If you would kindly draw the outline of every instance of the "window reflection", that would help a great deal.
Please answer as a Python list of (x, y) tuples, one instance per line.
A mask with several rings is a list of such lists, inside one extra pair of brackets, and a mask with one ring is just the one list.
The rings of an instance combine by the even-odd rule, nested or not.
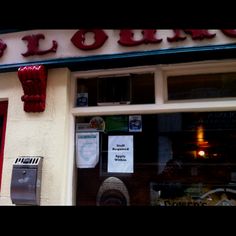
[(236, 73), (219, 73), (217, 74), (204, 74), (192, 75), (170, 76), (167, 78), (168, 90), (168, 99), (171, 100), (192, 99), (211, 98), (234, 97), (236, 96)]

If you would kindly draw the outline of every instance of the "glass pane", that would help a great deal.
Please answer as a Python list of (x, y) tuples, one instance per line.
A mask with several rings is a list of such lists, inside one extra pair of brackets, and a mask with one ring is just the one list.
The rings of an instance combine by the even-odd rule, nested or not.
[(77, 91), (76, 102), (76, 106), (96, 106), (97, 104), (97, 79), (95, 78), (91, 78), (89, 79), (77, 79)]
[(149, 73), (145, 74), (132, 74), (132, 104), (150, 104), (155, 103), (155, 94), (154, 77), (154, 73)]
[(117, 76), (113, 77), (98, 78), (97, 81), (98, 85), (97, 89), (98, 93), (97, 103), (98, 105), (113, 104), (130, 104), (131, 100), (131, 83), (130, 76)]
[[(141, 118), (142, 128), (138, 132), (129, 130), (130, 115), (114, 116), (101, 116), (105, 123), (105, 130), (100, 132), (99, 157), (99, 161), (95, 167), (91, 168), (78, 168), (77, 191), (77, 205), (99, 205), (98, 200), (98, 195), (102, 202), (101, 204), (115, 204), (119, 205), (124, 203), (135, 206), (141, 205), (150, 206), (175, 206), (179, 205), (200, 206), (236, 205), (236, 160), (235, 156), (236, 144), (236, 111), (229, 111), (227, 112), (202, 112), (159, 114), (140, 114)], [(112, 149), (109, 146), (110, 137), (125, 137), (122, 145), (116, 147), (122, 147), (126, 145), (125, 141), (127, 136), (133, 136), (133, 156), (129, 155), (127, 157), (133, 158), (133, 173), (127, 173), (122, 170), (117, 172), (108, 172), (108, 165), (110, 161)], [(76, 122), (81, 124), (88, 123), (93, 117), (76, 118)], [(122, 187), (123, 190), (118, 193), (117, 185)], [(102, 198), (102, 191), (106, 190), (107, 195)], [(124, 200), (118, 196), (123, 193)], [(122, 168), (118, 163), (117, 168)], [(126, 161), (126, 157), (122, 160)]]
[(78, 106), (98, 106), (112, 105), (119, 104), (117, 105), (128, 104), (155, 104), (155, 94), (154, 77), (154, 73), (145, 73), (143, 74), (135, 74), (117, 75), (105, 77), (86, 78), (81, 78), (77, 79), (77, 91), (75, 105)]
[(236, 97), (236, 73), (221, 73), (217, 74), (205, 74), (191, 75), (175, 76), (171, 76), (167, 78), (168, 88), (168, 100), (194, 99), (207, 98), (213, 98), (232, 97)]

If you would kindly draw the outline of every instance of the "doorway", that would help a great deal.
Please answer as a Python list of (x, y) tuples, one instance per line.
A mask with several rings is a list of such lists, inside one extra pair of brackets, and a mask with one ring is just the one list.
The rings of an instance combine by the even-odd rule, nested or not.
[(0, 101), (0, 188), (1, 186), (2, 172), (3, 158), (4, 152), (5, 134), (6, 130), (7, 112), (8, 102), (6, 101)]

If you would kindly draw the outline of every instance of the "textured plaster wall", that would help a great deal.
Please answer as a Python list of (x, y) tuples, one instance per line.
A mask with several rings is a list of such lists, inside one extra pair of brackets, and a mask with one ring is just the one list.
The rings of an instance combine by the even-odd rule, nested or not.
[(70, 72), (65, 68), (53, 69), (48, 71), (46, 109), (43, 113), (28, 113), (24, 112), (21, 98), (23, 91), (16, 72), (0, 74), (0, 100), (8, 100), (8, 107), (7, 122), (5, 142), (4, 156), (0, 197), (0, 205), (12, 205), (10, 197), (10, 186), (12, 170), (12, 164), (17, 156), (22, 155), (44, 156), (43, 163), (41, 190), (41, 205), (64, 205), (65, 203), (67, 173), (68, 143), (69, 122), (68, 118), (69, 110), (69, 92)]

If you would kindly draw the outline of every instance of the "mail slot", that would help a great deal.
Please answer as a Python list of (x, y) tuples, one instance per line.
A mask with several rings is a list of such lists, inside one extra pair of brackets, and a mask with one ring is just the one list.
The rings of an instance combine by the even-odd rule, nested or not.
[(39, 156), (21, 156), (17, 158), (16, 159), (13, 165), (11, 182), (10, 191), (12, 203), (18, 205), (40, 205), (41, 178), (42, 174), (42, 163), (43, 157)]

